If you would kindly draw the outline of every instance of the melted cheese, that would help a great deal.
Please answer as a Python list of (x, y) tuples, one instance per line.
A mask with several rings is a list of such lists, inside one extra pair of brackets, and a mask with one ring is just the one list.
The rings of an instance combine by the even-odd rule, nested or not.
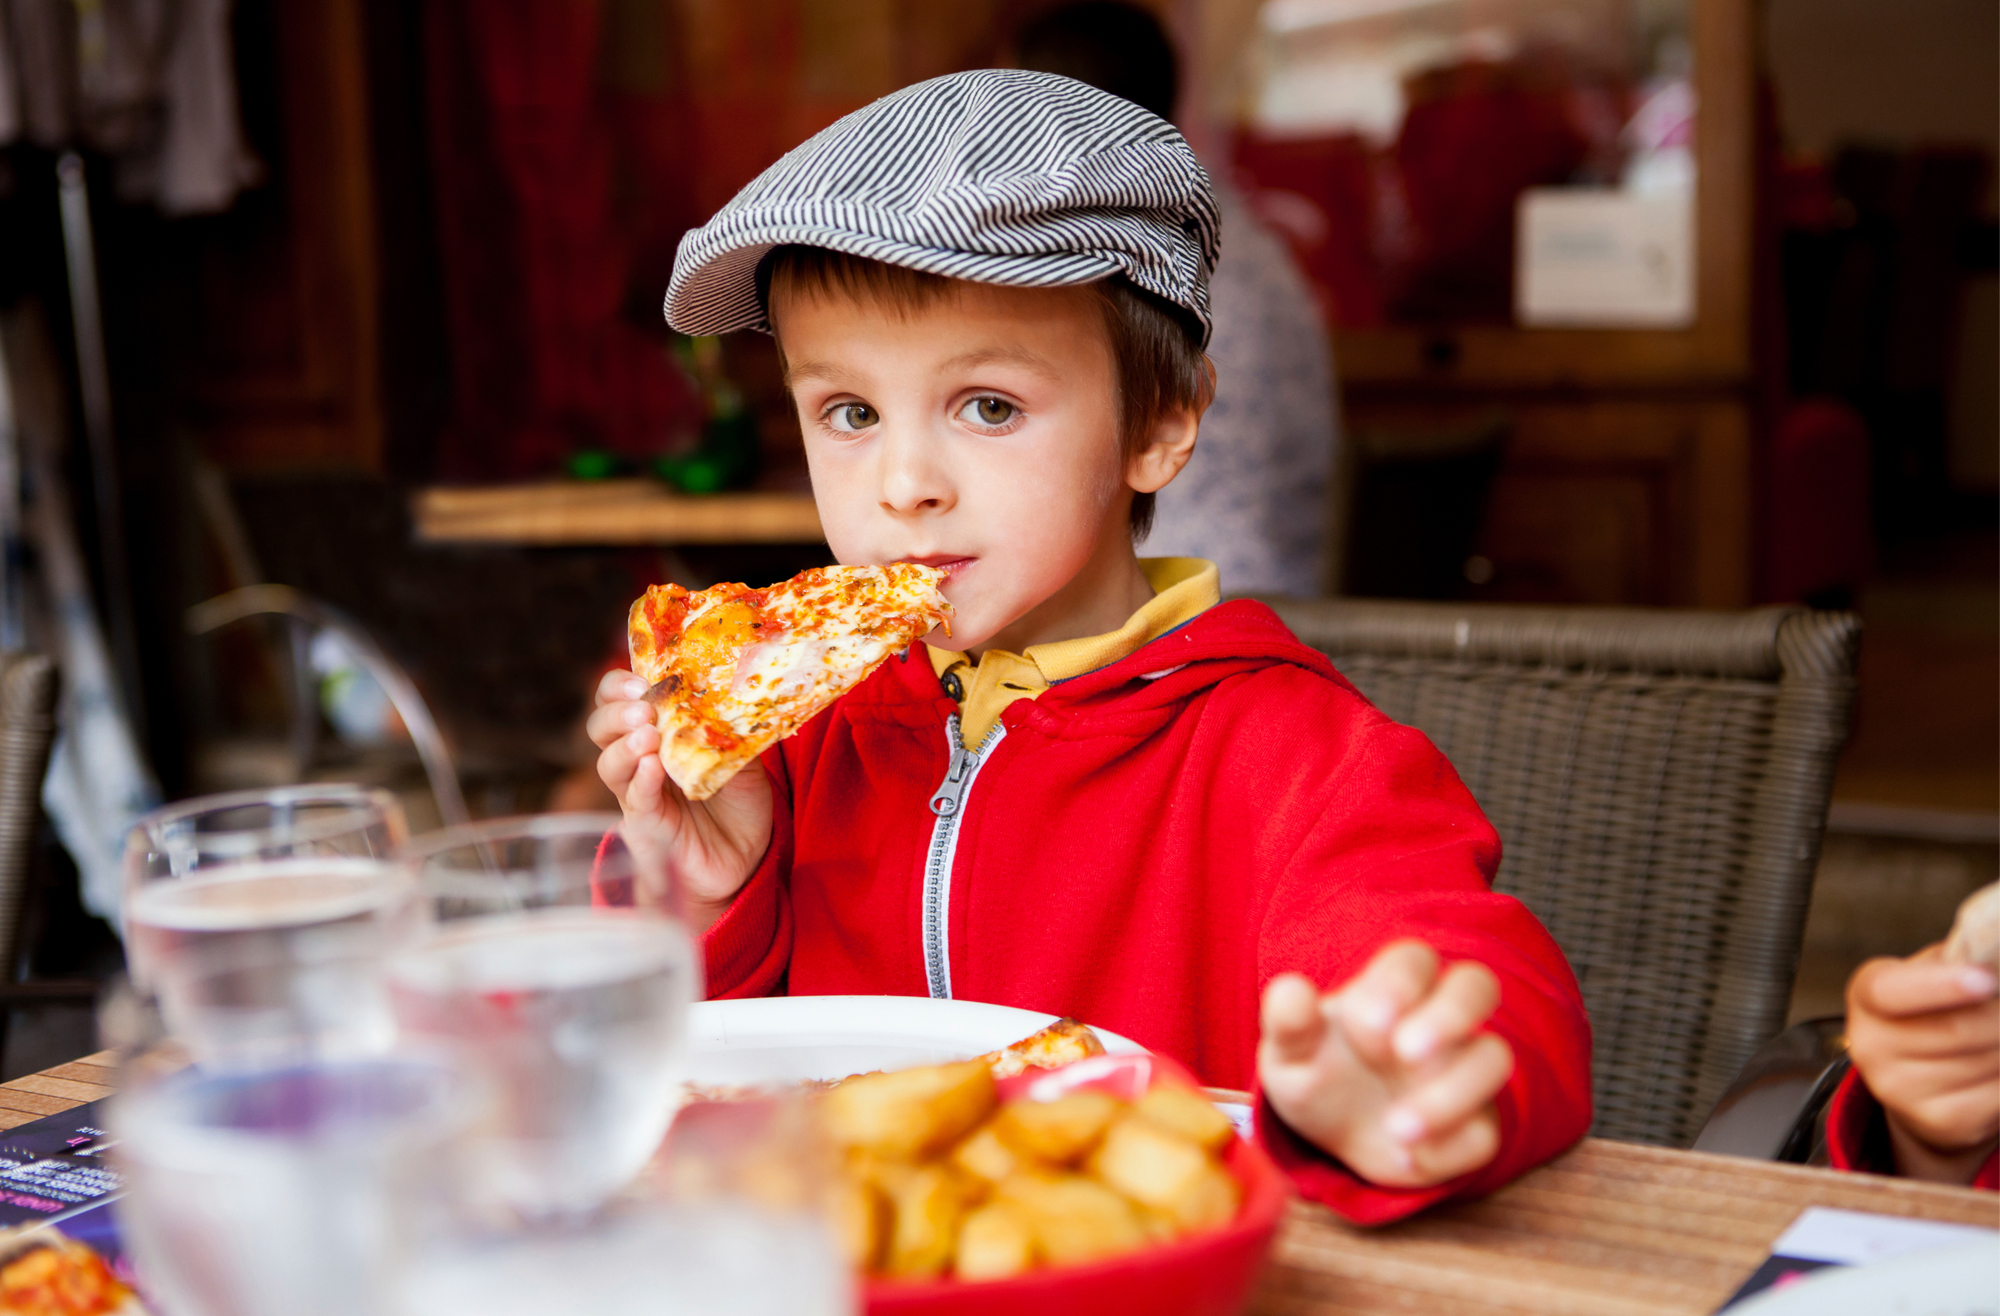
[[(764, 591), (727, 583), (693, 595), (673, 585), (653, 587), (630, 611), (632, 669), (659, 689), (664, 732), (693, 735), (711, 751), (736, 763), (791, 733), (893, 654), (950, 617), (950, 606), (938, 589), (944, 572), (908, 563), (884, 566), (815, 568)], [(671, 773), (677, 740), (662, 749)]]

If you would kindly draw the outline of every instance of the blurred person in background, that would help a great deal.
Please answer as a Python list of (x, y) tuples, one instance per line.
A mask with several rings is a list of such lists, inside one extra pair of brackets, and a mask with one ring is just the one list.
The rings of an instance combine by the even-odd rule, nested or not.
[[(1181, 475), (1157, 494), (1155, 522), (1146, 544), (1148, 554), (1204, 558), (1216, 562), (1225, 594), (1261, 593), (1311, 597), (1323, 591), (1329, 533), (1328, 486), (1340, 433), (1329, 338), (1306, 280), (1279, 237), (1259, 222), (1223, 171), (1210, 168), (1222, 216), (1222, 254), (1209, 289), (1215, 329), (1208, 350), (1217, 372), (1215, 400), (1202, 420), (1196, 451)], [(1069, 76), (1134, 102), (1171, 122), (1178, 92), (1178, 61), (1168, 34), (1148, 9), (1114, 0), (1090, 0), (1053, 8), (1027, 25), (1015, 40), (1015, 57), (1019, 67)]]

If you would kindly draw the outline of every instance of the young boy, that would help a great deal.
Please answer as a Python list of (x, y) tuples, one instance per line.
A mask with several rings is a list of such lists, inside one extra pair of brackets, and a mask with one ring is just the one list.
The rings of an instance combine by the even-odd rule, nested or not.
[(1259, 1088), (1258, 1136), (1307, 1194), (1362, 1222), (1390, 1220), (1449, 1194), (1487, 1191), (1573, 1142), (1590, 1122), (1589, 1031), (1572, 973), (1545, 931), (1517, 902), (1489, 891), (1499, 841), (1447, 763), (1419, 732), (1390, 723), (1261, 604), (1221, 601), (1215, 567), (1194, 559), (1137, 559), (1154, 495), (1187, 463), (1212, 386), (1205, 287), (1219, 237), (1209, 181), (1176, 131), (1131, 103), (1053, 75), (991, 69), (917, 84), (851, 115), (781, 160), (682, 244), (666, 304), (671, 323), (694, 334), (768, 327), (780, 347), (830, 548), (844, 564), (914, 561), (945, 567), (953, 624), (882, 669), (709, 800), (691, 804), (667, 784), (641, 682), (622, 672), (606, 677), (588, 725), (634, 850), (678, 870), (702, 928), (711, 995), (929, 993), (1059, 1013), (1108, 1027), (1187, 1064), (1208, 1084)]

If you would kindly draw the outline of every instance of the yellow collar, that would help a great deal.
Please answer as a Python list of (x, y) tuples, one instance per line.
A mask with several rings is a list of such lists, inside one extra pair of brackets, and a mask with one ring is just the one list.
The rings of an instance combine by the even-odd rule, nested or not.
[(1156, 594), (1117, 630), (1106, 634), (1032, 645), (1021, 655), (989, 648), (976, 662), (963, 653), (926, 645), (934, 668), (941, 679), (953, 672), (964, 693), (959, 695), (962, 739), (969, 746), (982, 742), (1006, 707), (1019, 698), (1035, 699), (1053, 683), (1106, 667), (1186, 622), (1220, 601), (1218, 570), (1214, 564), (1197, 558), (1155, 558), (1139, 560), (1140, 571)]

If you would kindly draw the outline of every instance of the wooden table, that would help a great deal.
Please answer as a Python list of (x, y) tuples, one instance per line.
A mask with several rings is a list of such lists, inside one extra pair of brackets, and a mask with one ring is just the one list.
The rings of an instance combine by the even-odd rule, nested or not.
[[(1777, 1237), (1805, 1207), (1819, 1205), (2000, 1227), (2000, 1195), (1592, 1139), (1486, 1199), (1437, 1209), (1402, 1224), (1371, 1230), (1355, 1229), (1318, 1206), (1292, 1204), (1252, 1311), (1255, 1316), (1358, 1316), (1362, 1313), (1497, 1312), (1536, 1316), (1707, 1316), (1758, 1267)], [(0, 1129), (113, 1094), (113, 1057), (107, 1051), (0, 1085)]]
[(1284, 1314), (1488, 1312), (1543, 1316), (1708, 1316), (1759, 1266), (1774, 1241), (1804, 1208), (1815, 1205), (2000, 1227), (2000, 1196), (1990, 1193), (1592, 1139), (1487, 1198), (1432, 1210), (1411, 1221), (1371, 1231), (1347, 1226), (1323, 1208), (1293, 1203), (1253, 1310), (1259, 1316)]
[(571, 545), (660, 545), (736, 543), (818, 543), (825, 538), (810, 494), (756, 491), (692, 496), (676, 494), (654, 479), (589, 480), (483, 487), (435, 487), (419, 491), (412, 504), (417, 539), (427, 542), (494, 543), (546, 546)]

